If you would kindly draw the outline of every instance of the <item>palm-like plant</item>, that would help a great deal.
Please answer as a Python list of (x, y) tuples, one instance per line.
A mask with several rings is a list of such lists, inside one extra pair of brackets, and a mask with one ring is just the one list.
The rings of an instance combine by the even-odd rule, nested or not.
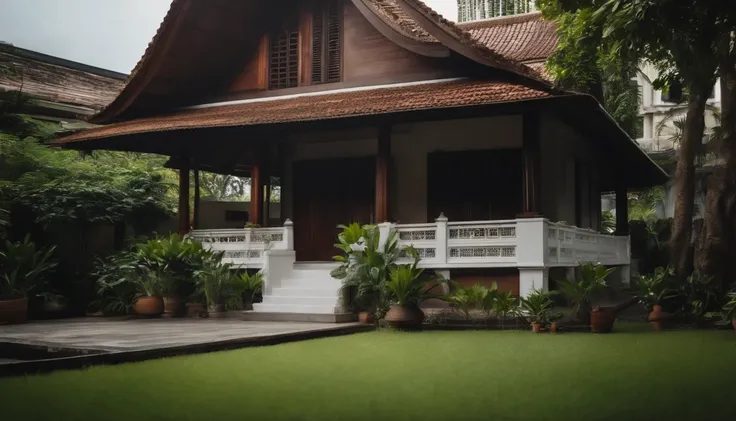
[(409, 307), (417, 307), (424, 301), (438, 296), (430, 291), (440, 284), (437, 280), (429, 282), (421, 276), (424, 270), (417, 268), (420, 259), (414, 251), (414, 262), (409, 265), (397, 265), (391, 268), (389, 278), (384, 285), (389, 294), (389, 299), (399, 305)]
[(261, 292), (264, 281), (262, 272), (258, 272), (251, 275), (246, 271), (237, 276), (232, 277), (232, 284), (233, 294), (229, 299), (227, 305), (228, 308), (237, 309), (251, 309), (254, 297), (257, 293)]
[(674, 275), (674, 269), (670, 267), (665, 268), (657, 267), (652, 275), (639, 275), (636, 279), (634, 284), (629, 291), (633, 294), (636, 299), (647, 307), (651, 311), (655, 305), (661, 305), (663, 301), (676, 295), (676, 291), (670, 287), (670, 281)]
[(538, 323), (543, 324), (547, 322), (550, 310), (553, 304), (551, 297), (555, 292), (547, 292), (537, 289), (533, 289), (526, 297), (521, 297), (521, 306), (524, 313), (530, 323)]
[(467, 320), (472, 320), (470, 312), (475, 309), (482, 309), (487, 315), (492, 311), (497, 289), (497, 285), (495, 281), (492, 287), (488, 288), (478, 283), (470, 287), (465, 287), (454, 282), (454, 287), (455, 291), (443, 299), (449, 303), (451, 307), (461, 312)]
[(40, 248), (26, 236), (22, 242), (5, 242), (4, 251), (0, 252), (0, 267), (2, 271), (2, 281), (0, 285), (0, 299), (10, 299), (23, 298), (35, 289), (40, 288), (44, 276), (58, 264), (51, 259), (56, 247)]
[(519, 302), (517, 298), (513, 296), (510, 291), (504, 291), (499, 293), (498, 293), (494, 304), (494, 311), (500, 320), (502, 329), (504, 327), (505, 321), (508, 317), (517, 315), (519, 311)]
[(583, 321), (587, 320), (590, 312), (590, 301), (593, 294), (607, 287), (605, 279), (611, 274), (614, 269), (606, 267), (600, 264), (587, 263), (579, 265), (578, 272), (578, 278), (575, 280), (559, 280), (558, 285), (559, 289), (568, 301), (573, 307), (573, 312), (577, 314), (579, 319)]
[[(387, 308), (388, 302), (385, 292), (385, 284), (389, 278), (391, 270), (397, 266), (396, 262), (402, 254), (402, 250), (398, 245), (398, 236), (396, 231), (391, 231), (385, 242), (381, 243), (379, 228), (372, 225), (361, 226), (356, 223), (346, 226), (340, 226), (343, 230), (338, 236), (338, 243), (334, 246), (343, 252), (333, 258), (342, 264), (330, 273), (332, 277), (342, 280), (341, 289), (342, 302), (348, 303), (358, 311), (375, 311)], [(411, 255), (412, 250), (403, 250)]]
[(222, 254), (220, 252), (216, 257), (205, 263), (203, 268), (195, 272), (195, 275), (199, 289), (204, 296), (209, 307), (223, 306), (227, 303), (228, 299), (234, 295), (234, 285), (238, 282), (234, 279), (239, 278), (234, 274), (232, 265), (220, 262)]

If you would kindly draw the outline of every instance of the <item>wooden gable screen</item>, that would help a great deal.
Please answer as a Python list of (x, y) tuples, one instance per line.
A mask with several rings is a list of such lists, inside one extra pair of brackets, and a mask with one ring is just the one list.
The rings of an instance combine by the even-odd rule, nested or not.
[(298, 87), (299, 65), (299, 37), (298, 24), (292, 23), (271, 36), (269, 44), (269, 89), (281, 89), (294, 87)]
[(342, 60), (341, 53), (342, 14), (340, 0), (333, 0), (314, 11), (312, 26), (312, 76), (311, 80), (312, 84), (339, 82), (341, 78), (341, 64)]

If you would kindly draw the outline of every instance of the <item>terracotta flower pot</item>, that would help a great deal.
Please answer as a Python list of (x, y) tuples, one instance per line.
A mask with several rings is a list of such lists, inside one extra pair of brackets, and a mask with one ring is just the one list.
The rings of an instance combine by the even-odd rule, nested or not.
[(215, 304), (217, 305), (212, 305), (208, 307), (207, 312), (209, 318), (222, 318), (226, 317), (227, 314), (225, 310), (225, 306), (222, 304)]
[(425, 316), (422, 310), (417, 305), (410, 305), (406, 306), (402, 305), (393, 305), (390, 310), (386, 313), (385, 320), (390, 327), (403, 330), (416, 330), (421, 328)]
[(156, 316), (161, 315), (164, 311), (164, 300), (160, 297), (156, 297), (142, 296), (137, 299), (134, 309), (136, 314), (144, 316)]
[(192, 318), (199, 318), (202, 314), (206, 313), (205, 306), (199, 303), (186, 303), (186, 316)]
[(17, 324), (27, 322), (28, 304), (28, 298), (21, 298), (23, 299), (5, 300), (0, 301), (0, 324)]
[(533, 322), (535, 323), (531, 323), (532, 331), (534, 333), (540, 333), (541, 331), (542, 326), (541, 323), (539, 323)]
[(550, 325), (550, 333), (557, 333), (558, 331), (559, 326), (559, 322), (551, 322)]
[(608, 308), (597, 307), (591, 311), (591, 331), (595, 333), (610, 333), (613, 331), (613, 327), (615, 319), (615, 310)]
[(672, 317), (672, 315), (664, 311), (660, 305), (654, 305), (652, 311), (648, 316), (648, 320), (652, 329), (659, 331), (664, 329), (667, 323)]
[(362, 324), (374, 324), (375, 322), (375, 314), (372, 312), (360, 312), (359, 315), (359, 322)]
[(179, 315), (181, 306), (181, 301), (179, 297), (173, 296), (163, 297), (164, 309), (164, 317), (175, 317)]

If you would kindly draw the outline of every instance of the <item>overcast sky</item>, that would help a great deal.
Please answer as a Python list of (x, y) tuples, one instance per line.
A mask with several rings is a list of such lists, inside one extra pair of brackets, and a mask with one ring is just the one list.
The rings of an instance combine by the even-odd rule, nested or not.
[[(156, 31), (170, 4), (170, 0), (0, 0), (0, 40), (24, 48), (95, 66), (126, 73), (132, 70)], [(439, 13), (451, 20), (456, 20), (457, 10), (457, 0), (423, 0)]]

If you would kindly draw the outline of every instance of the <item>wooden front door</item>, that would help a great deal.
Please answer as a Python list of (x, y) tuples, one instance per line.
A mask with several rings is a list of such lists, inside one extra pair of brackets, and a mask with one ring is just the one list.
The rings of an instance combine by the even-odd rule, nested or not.
[(520, 149), (451, 152), (436, 152), (428, 155), (428, 221), (432, 221), (442, 213), (451, 221), (464, 221), (514, 219), (522, 210), (522, 170)]
[(375, 157), (295, 162), (293, 172), (294, 200), (293, 211), (295, 228), (294, 232), (296, 257), (298, 261), (330, 261), (337, 251), (334, 247), (339, 231), (337, 225), (357, 222), (364, 224), (373, 222), (375, 195)]

